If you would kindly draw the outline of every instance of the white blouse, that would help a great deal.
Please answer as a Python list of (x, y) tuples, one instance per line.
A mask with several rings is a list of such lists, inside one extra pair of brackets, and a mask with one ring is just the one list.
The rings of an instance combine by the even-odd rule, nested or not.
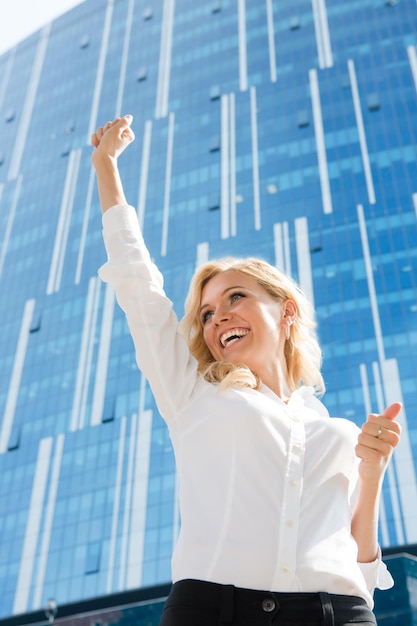
[(103, 214), (103, 233), (109, 261), (99, 270), (100, 277), (114, 287), (119, 304), (126, 314), (135, 346), (138, 365), (149, 381), (161, 414), (168, 425), (176, 459), (180, 490), (181, 530), (172, 561), (172, 582), (189, 578), (261, 590), (303, 592), (323, 591), (364, 597), (371, 609), (373, 589), (392, 587), (392, 579), (381, 560), (365, 564), (357, 563), (357, 545), (351, 534), (351, 516), (355, 502), (359, 462), (354, 453), (359, 428), (346, 419), (330, 418), (323, 404), (313, 395), (312, 388), (303, 387), (293, 393), (287, 405), (265, 385), (258, 391), (243, 387), (235, 387), (221, 391), (216, 384), (206, 382), (197, 371), (197, 364), (177, 330), (178, 320), (164, 291), (162, 276), (151, 260), (140, 231), (135, 210), (129, 206), (115, 206)]

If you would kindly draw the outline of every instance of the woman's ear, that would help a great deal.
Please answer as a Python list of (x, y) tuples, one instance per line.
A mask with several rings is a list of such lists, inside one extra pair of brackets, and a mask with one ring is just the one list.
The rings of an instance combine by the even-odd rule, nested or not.
[(290, 299), (289, 299), (284, 302), (283, 307), (283, 321), (287, 324), (293, 324), (296, 319), (297, 315), (297, 307), (294, 301)]

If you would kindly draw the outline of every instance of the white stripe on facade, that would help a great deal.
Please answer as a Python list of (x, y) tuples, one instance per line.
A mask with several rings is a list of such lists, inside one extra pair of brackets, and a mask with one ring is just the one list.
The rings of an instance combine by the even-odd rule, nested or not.
[(88, 391), (95, 332), (98, 311), (100, 290), (101, 283), (97, 277), (92, 277), (89, 282), (86, 307), (80, 351), (77, 374), (70, 425), (70, 431), (74, 431), (80, 429), (84, 426), (85, 408)]
[(407, 52), (411, 69), (413, 79), (415, 88), (417, 92), (417, 55), (415, 46), (408, 46), (407, 48)]
[(416, 217), (417, 219), (417, 193), (415, 193), (412, 195), (412, 199), (415, 212)]
[(303, 217), (295, 220), (295, 230), (296, 246), (298, 269), (298, 281), (301, 288), (306, 295), (308, 299), (314, 307), (314, 293), (312, 273), (311, 262), (310, 248), (307, 218)]
[[(396, 534), (395, 543), (400, 544), (404, 544), (404, 535), (401, 520), (401, 508), (396, 487), (396, 481), (394, 471), (394, 462), (391, 462), (388, 466), (385, 479), (388, 481), (389, 490), (391, 505), (393, 513), (395, 530)], [(373, 362), (372, 366), (377, 404), (377, 409), (378, 413), (382, 413), (386, 406), (386, 402), (384, 392), (384, 385), (381, 379), (379, 363)]]
[(109, 359), (111, 344), (113, 321), (115, 301), (114, 289), (106, 283), (103, 307), (103, 313), (98, 351), (94, 389), (91, 411), (90, 425), (96, 425), (101, 424), (104, 405)]
[(173, 150), (175, 117), (174, 113), (169, 113), (167, 147), (167, 155), (166, 168), (165, 183), (164, 202), (162, 224), (161, 252), (161, 256), (166, 256), (167, 252), (168, 233), (169, 217), (170, 197), (172, 170)]
[(289, 231), (288, 222), (274, 224), (273, 230), (275, 257), (275, 266), (281, 271), (291, 277), (291, 257), (289, 237)]
[(115, 117), (122, 117), (122, 107), (124, 88), (126, 76), (126, 71), (128, 59), (129, 48), (133, 18), (134, 0), (129, 0), (126, 21), (126, 26), (124, 39), (120, 72), (119, 77), (118, 91), (115, 112)]
[(377, 299), (373, 275), (372, 262), (370, 253), (363, 206), (358, 204), (357, 208), (358, 220), (361, 238), (365, 268), (367, 280), (370, 302), (373, 322), (379, 362), (382, 363), (385, 359), (385, 355)]
[(229, 122), (230, 140), (229, 144), (230, 152), (230, 232), (231, 236), (236, 236), (237, 232), (236, 203), (236, 133), (235, 96), (232, 92), (229, 96)]
[(57, 496), (63, 453), (65, 438), (65, 434), (59, 434), (57, 438), (55, 450), (52, 465), (51, 476), (48, 493), (48, 500), (46, 506), (45, 519), (43, 529), (42, 539), (39, 556), (34, 594), (32, 606), (32, 610), (40, 609), (43, 595), (44, 583), (47, 566), (48, 557)]
[(273, 11), (272, 0), (266, 0), (267, 23), (268, 33), (269, 63), (270, 61), (270, 74), (271, 82), (276, 82), (277, 78), (276, 63), (276, 58), (275, 39), (274, 26)]
[(47, 296), (53, 293), (59, 291), (62, 276), (64, 261), (68, 238), (71, 216), (73, 207), (82, 151), (79, 147), (76, 151), (71, 151), (68, 162), (67, 171), (57, 227), (46, 292)]
[(202, 242), (197, 245), (196, 264), (196, 269), (201, 265), (209, 260), (209, 243), (207, 242)]
[(0, 183), (0, 205), (1, 203), (3, 194), (5, 185), (3, 184), (5, 183)]
[(47, 24), (40, 32), (40, 40), (37, 49), (34, 61), (30, 79), (22, 112), (21, 119), (15, 142), (7, 178), (9, 181), (14, 179), (18, 176), (27, 136), (29, 130), (31, 118), (44, 61), (48, 44), (51, 25)]
[(112, 520), (111, 533), (109, 545), (109, 553), (108, 570), (106, 590), (107, 593), (111, 593), (113, 589), (113, 577), (115, 569), (115, 562), (116, 546), (118, 531), (118, 523), (120, 507), (122, 485), (123, 467), (125, 446), (126, 434), (126, 417), (122, 417), (120, 421), (120, 428), (118, 454), (116, 473), (114, 488), (114, 500)]
[(284, 259), (282, 239), (282, 224), (278, 223), (273, 225), (274, 248), (275, 258), (275, 266), (281, 271), (285, 271), (284, 264)]
[(21, 190), (22, 184), (22, 175), (19, 175), (16, 181), (15, 190), (14, 190), (12, 202), (6, 225), (5, 231), (1, 245), (0, 252), (0, 278), (2, 273), (11, 233), (14, 221), (17, 206)]
[(258, 136), (257, 111), (257, 105), (256, 88), (251, 86), (250, 91), (251, 125), (252, 147), (253, 182), (254, 204), (254, 224), (255, 230), (261, 230), (261, 216), (260, 195), (259, 172), (259, 159)]
[(325, 214), (329, 214), (333, 212), (328, 169), (322, 114), (317, 71), (313, 69), (309, 72), (314, 124), (318, 161), (319, 173), (323, 205), (323, 210)]
[(325, 68), (324, 49), (323, 41), (322, 37), (321, 26), (319, 17), (318, 4), (318, 0), (312, 0), (312, 4), (313, 16), (315, 32), (318, 57), (319, 68), (321, 69)]
[(238, 0), (238, 32), (239, 54), (239, 83), (241, 91), (246, 91), (248, 87), (247, 66), (247, 52), (246, 29), (246, 11), (245, 0)]
[(230, 237), (229, 203), (229, 181), (230, 175), (229, 164), (229, 153), (230, 149), (229, 144), (230, 139), (229, 122), (229, 96), (224, 94), (221, 98), (221, 238), (226, 239)]
[(82, 266), (85, 250), (90, 212), (92, 199), (95, 186), (96, 177), (94, 168), (91, 166), (84, 210), (84, 216), (81, 231), (79, 249), (74, 280), (74, 284), (79, 284), (81, 279)]
[(398, 487), (401, 504), (402, 514), (399, 519), (403, 519), (406, 535), (404, 543), (412, 544), (417, 542), (417, 486), (416, 469), (414, 463), (407, 418), (404, 406), (400, 375), (398, 368), (398, 364), (396, 359), (388, 359), (381, 363), (382, 375), (384, 385), (385, 397), (385, 401), (387, 405), (397, 401), (402, 402), (403, 408), (397, 419), (402, 428), (401, 439), (395, 452), (393, 459), (398, 480)]
[(107, 0), (107, 5), (102, 36), (98, 63), (92, 103), (91, 107), (87, 138), (86, 139), (88, 146), (90, 143), (91, 134), (95, 131), (97, 124), (97, 117), (101, 93), (104, 76), (105, 64), (109, 39), (113, 12), (114, 0)]
[(148, 120), (145, 124), (144, 133), (142, 153), (141, 171), (139, 184), (138, 205), (138, 219), (141, 231), (143, 230), (146, 205), (146, 201), (148, 182), (150, 158), (152, 133), (152, 121)]
[(13, 367), (9, 384), (1, 428), (0, 435), (0, 454), (7, 451), (8, 444), (13, 425), (21, 380), (25, 361), (31, 324), (35, 307), (35, 299), (26, 301), (23, 313), (19, 336), (15, 353)]
[(172, 46), (174, 22), (175, 0), (164, 0), (161, 34), (159, 67), (155, 116), (157, 119), (168, 116), (168, 107), (171, 65)]
[(348, 68), (350, 80), (356, 120), (364, 170), (369, 202), (371, 204), (375, 204), (376, 200), (371, 168), (370, 163), (362, 113), (356, 74), (354, 63), (352, 60), (348, 60)]
[(151, 448), (152, 428), (152, 423), (153, 415), (151, 410), (146, 410), (140, 414), (137, 435), (134, 478), (134, 485), (130, 524), (130, 538), (128, 554), (126, 589), (131, 589), (141, 586), (142, 582), (144, 553), (146, 525), (147, 502), (149, 483), (149, 469)]
[(39, 446), (28, 513), (19, 571), (17, 581), (13, 607), (13, 614), (24, 613), (28, 611), (28, 605), (37, 547), (41, 521), (46, 491), (46, 486), (50, 463), (53, 439), (51, 438), (41, 439)]
[[(139, 414), (132, 414), (130, 422), (129, 447), (128, 452), (125, 493), (124, 502), (123, 521), (119, 553), (119, 576), (116, 590), (122, 591), (125, 590), (127, 570), (127, 552), (129, 545), (132, 494), (135, 486), (134, 484), (133, 475), (135, 464), (136, 452), (137, 430)], [(142, 374), (141, 379), (141, 391), (145, 380)]]
[(292, 275), (291, 256), (291, 250), (289, 233), (289, 229), (288, 222), (283, 222), (283, 240), (284, 248), (285, 272), (290, 276)]
[(326, 7), (325, 0), (317, 0), (318, 17), (319, 19), (321, 36), (323, 47), (324, 64), (325, 68), (329, 68), (333, 67), (333, 58), (331, 46), (327, 12)]

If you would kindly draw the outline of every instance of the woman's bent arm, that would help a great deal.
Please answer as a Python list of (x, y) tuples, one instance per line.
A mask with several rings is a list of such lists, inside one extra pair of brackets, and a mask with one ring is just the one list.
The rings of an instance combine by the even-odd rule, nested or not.
[(382, 415), (371, 414), (362, 428), (356, 448), (356, 454), (361, 460), (359, 467), (359, 492), (352, 518), (352, 534), (358, 546), (358, 561), (364, 563), (374, 562), (378, 555), (378, 516), (380, 496), (384, 475), (394, 449), (399, 442), (401, 427), (395, 420), (402, 407), (400, 403), (394, 403), (387, 408)]

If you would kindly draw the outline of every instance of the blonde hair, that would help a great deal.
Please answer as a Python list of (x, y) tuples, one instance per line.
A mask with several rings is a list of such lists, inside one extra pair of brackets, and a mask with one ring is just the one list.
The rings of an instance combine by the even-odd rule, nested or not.
[(240, 259), (228, 257), (206, 263), (199, 267), (193, 277), (185, 303), (185, 314), (180, 324), (180, 331), (187, 341), (192, 355), (197, 359), (199, 371), (207, 381), (219, 383), (224, 388), (236, 385), (246, 386), (256, 389), (260, 388), (262, 382), (245, 364), (235, 364), (215, 360), (204, 341), (202, 324), (200, 318), (200, 308), (202, 293), (205, 286), (212, 278), (227, 270), (235, 270), (256, 280), (271, 296), (283, 302), (290, 299), (295, 303), (297, 312), (295, 321), (290, 327), (290, 338), (285, 342), (284, 353), (288, 374), (288, 382), (292, 392), (303, 384), (313, 386), (317, 394), (325, 393), (325, 385), (320, 371), (322, 355), (315, 331), (316, 325), (313, 308), (303, 292), (293, 280), (266, 262), (255, 258)]

